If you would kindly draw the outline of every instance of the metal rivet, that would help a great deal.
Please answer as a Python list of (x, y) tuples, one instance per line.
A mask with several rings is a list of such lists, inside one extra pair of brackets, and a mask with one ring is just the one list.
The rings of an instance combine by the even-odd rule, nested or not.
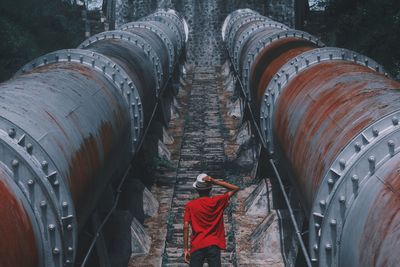
[(54, 255), (58, 255), (60, 251), (59, 250), (57, 247), (53, 249), (53, 253)]
[(313, 247), (314, 250), (317, 251), (318, 251), (318, 244), (315, 244)]
[(33, 149), (33, 145), (30, 143), (28, 143), (26, 147), (27, 152), (30, 154), (32, 153)]
[(59, 186), (59, 184), (60, 184), (58, 180), (55, 180), (53, 183), (54, 186)]
[(341, 159), (340, 158), (339, 163), (341, 170), (344, 170), (346, 166), (346, 160), (345, 159)]
[(43, 200), (40, 202), (40, 206), (44, 208), (45, 206), (46, 208), (47, 204), (45, 200)]
[(44, 161), (41, 162), (41, 166), (43, 170), (47, 170), (48, 166), (48, 162), (44, 160)]
[(393, 126), (394, 125), (398, 125), (399, 124), (399, 120), (398, 117), (394, 116), (392, 119)]
[(394, 140), (390, 140), (388, 141), (389, 151), (389, 152), (392, 157), (395, 153), (395, 144)]
[(339, 201), (341, 204), (344, 204), (346, 200), (345, 196), (340, 196)]
[(361, 151), (361, 145), (358, 141), (357, 144), (356, 142), (354, 146), (356, 151), (357, 152)]
[(332, 249), (332, 245), (328, 243), (328, 244), (325, 245), (325, 249), (328, 251), (330, 251)]
[(320, 224), (316, 223), (315, 222), (314, 226), (316, 229), (320, 229)]
[(322, 209), (324, 209), (326, 204), (325, 200), (322, 200), (319, 202)]
[(29, 178), (28, 182), (27, 182), (29, 186), (35, 185), (34, 184), (34, 180), (30, 179)]
[(378, 129), (374, 129), (373, 127), (372, 132), (374, 137), (380, 136), (379, 135), (379, 130)]
[(10, 128), (8, 131), (8, 133), (9, 137), (14, 138), (16, 134), (16, 132), (14, 128)]
[(69, 252), (73, 252), (73, 248), (69, 246), (68, 249)]
[(18, 168), (19, 164), (19, 161), (16, 159), (14, 159), (14, 161), (13, 159), (11, 163), (13, 168)]
[(70, 224), (68, 224), (67, 227), (68, 230), (72, 230), (73, 228), (74, 227)]
[(68, 208), (68, 203), (64, 201), (62, 204), (62, 207), (66, 208), (67, 206)]
[(358, 176), (355, 174), (351, 177), (351, 179), (354, 184), (358, 184), (359, 180)]
[(370, 171), (372, 174), (375, 170), (375, 168), (376, 160), (374, 156), (370, 156), (368, 159), (369, 163)]
[(54, 231), (55, 229), (55, 225), (54, 224), (50, 224), (48, 227), (48, 228), (50, 231)]
[(334, 219), (333, 218), (330, 222), (330, 224), (332, 227), (336, 227), (337, 223), (338, 222)]

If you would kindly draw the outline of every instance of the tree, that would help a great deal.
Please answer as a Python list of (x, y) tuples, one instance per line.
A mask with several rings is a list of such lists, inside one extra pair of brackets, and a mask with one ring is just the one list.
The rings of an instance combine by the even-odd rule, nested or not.
[(328, 4), (325, 12), (327, 31), (332, 33), (327, 36), (327, 44), (351, 49), (366, 55), (376, 60), (385, 67), (396, 77), (400, 79), (400, 49), (398, 48), (400, 43), (400, 1), (396, 0), (331, 0)]
[(59, 0), (0, 0), (0, 36), (2, 36), (2, 42), (0, 42), (0, 82), (9, 78), (23, 65), (29, 61), (45, 53), (60, 49), (76, 47), (84, 38), (84, 27), (81, 18), (81, 12), (80, 8), (69, 5)]

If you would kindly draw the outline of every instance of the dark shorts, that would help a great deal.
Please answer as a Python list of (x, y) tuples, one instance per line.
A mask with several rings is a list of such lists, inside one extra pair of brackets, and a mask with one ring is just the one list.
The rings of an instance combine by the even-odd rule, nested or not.
[(191, 254), (190, 261), (190, 267), (203, 267), (203, 265), (206, 259), (209, 266), (210, 267), (221, 267), (221, 252), (220, 248), (214, 245), (212, 246), (206, 247), (198, 250)]

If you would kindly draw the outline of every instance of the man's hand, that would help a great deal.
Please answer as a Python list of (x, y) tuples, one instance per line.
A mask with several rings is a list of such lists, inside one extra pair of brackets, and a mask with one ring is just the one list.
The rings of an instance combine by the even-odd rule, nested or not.
[(188, 249), (185, 249), (184, 252), (184, 260), (188, 265), (190, 262), (190, 253)]
[(203, 178), (203, 181), (206, 182), (213, 183), (215, 179), (209, 176), (207, 176)]

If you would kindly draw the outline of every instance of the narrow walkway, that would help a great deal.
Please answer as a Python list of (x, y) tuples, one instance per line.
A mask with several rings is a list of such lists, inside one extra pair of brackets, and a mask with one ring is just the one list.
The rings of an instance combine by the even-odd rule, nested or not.
[[(225, 156), (223, 144), (223, 136), (221, 130), (222, 125), (217, 88), (217, 73), (215, 67), (196, 67), (194, 71), (194, 75), (183, 139), (177, 175), (168, 223), (166, 245), (163, 258), (162, 266), (184, 266), (182, 257), (183, 253), (183, 215), (185, 203), (197, 196), (193, 188), (192, 184), (199, 173), (205, 172), (214, 177), (219, 178), (225, 178)], [(227, 235), (228, 239), (227, 250), (222, 253), (222, 260), (223, 266), (235, 266), (235, 252), (234, 235), (231, 222), (231, 214), (226, 214), (224, 218)], [(224, 192), (223, 188), (216, 188), (213, 193), (216, 194)]]

